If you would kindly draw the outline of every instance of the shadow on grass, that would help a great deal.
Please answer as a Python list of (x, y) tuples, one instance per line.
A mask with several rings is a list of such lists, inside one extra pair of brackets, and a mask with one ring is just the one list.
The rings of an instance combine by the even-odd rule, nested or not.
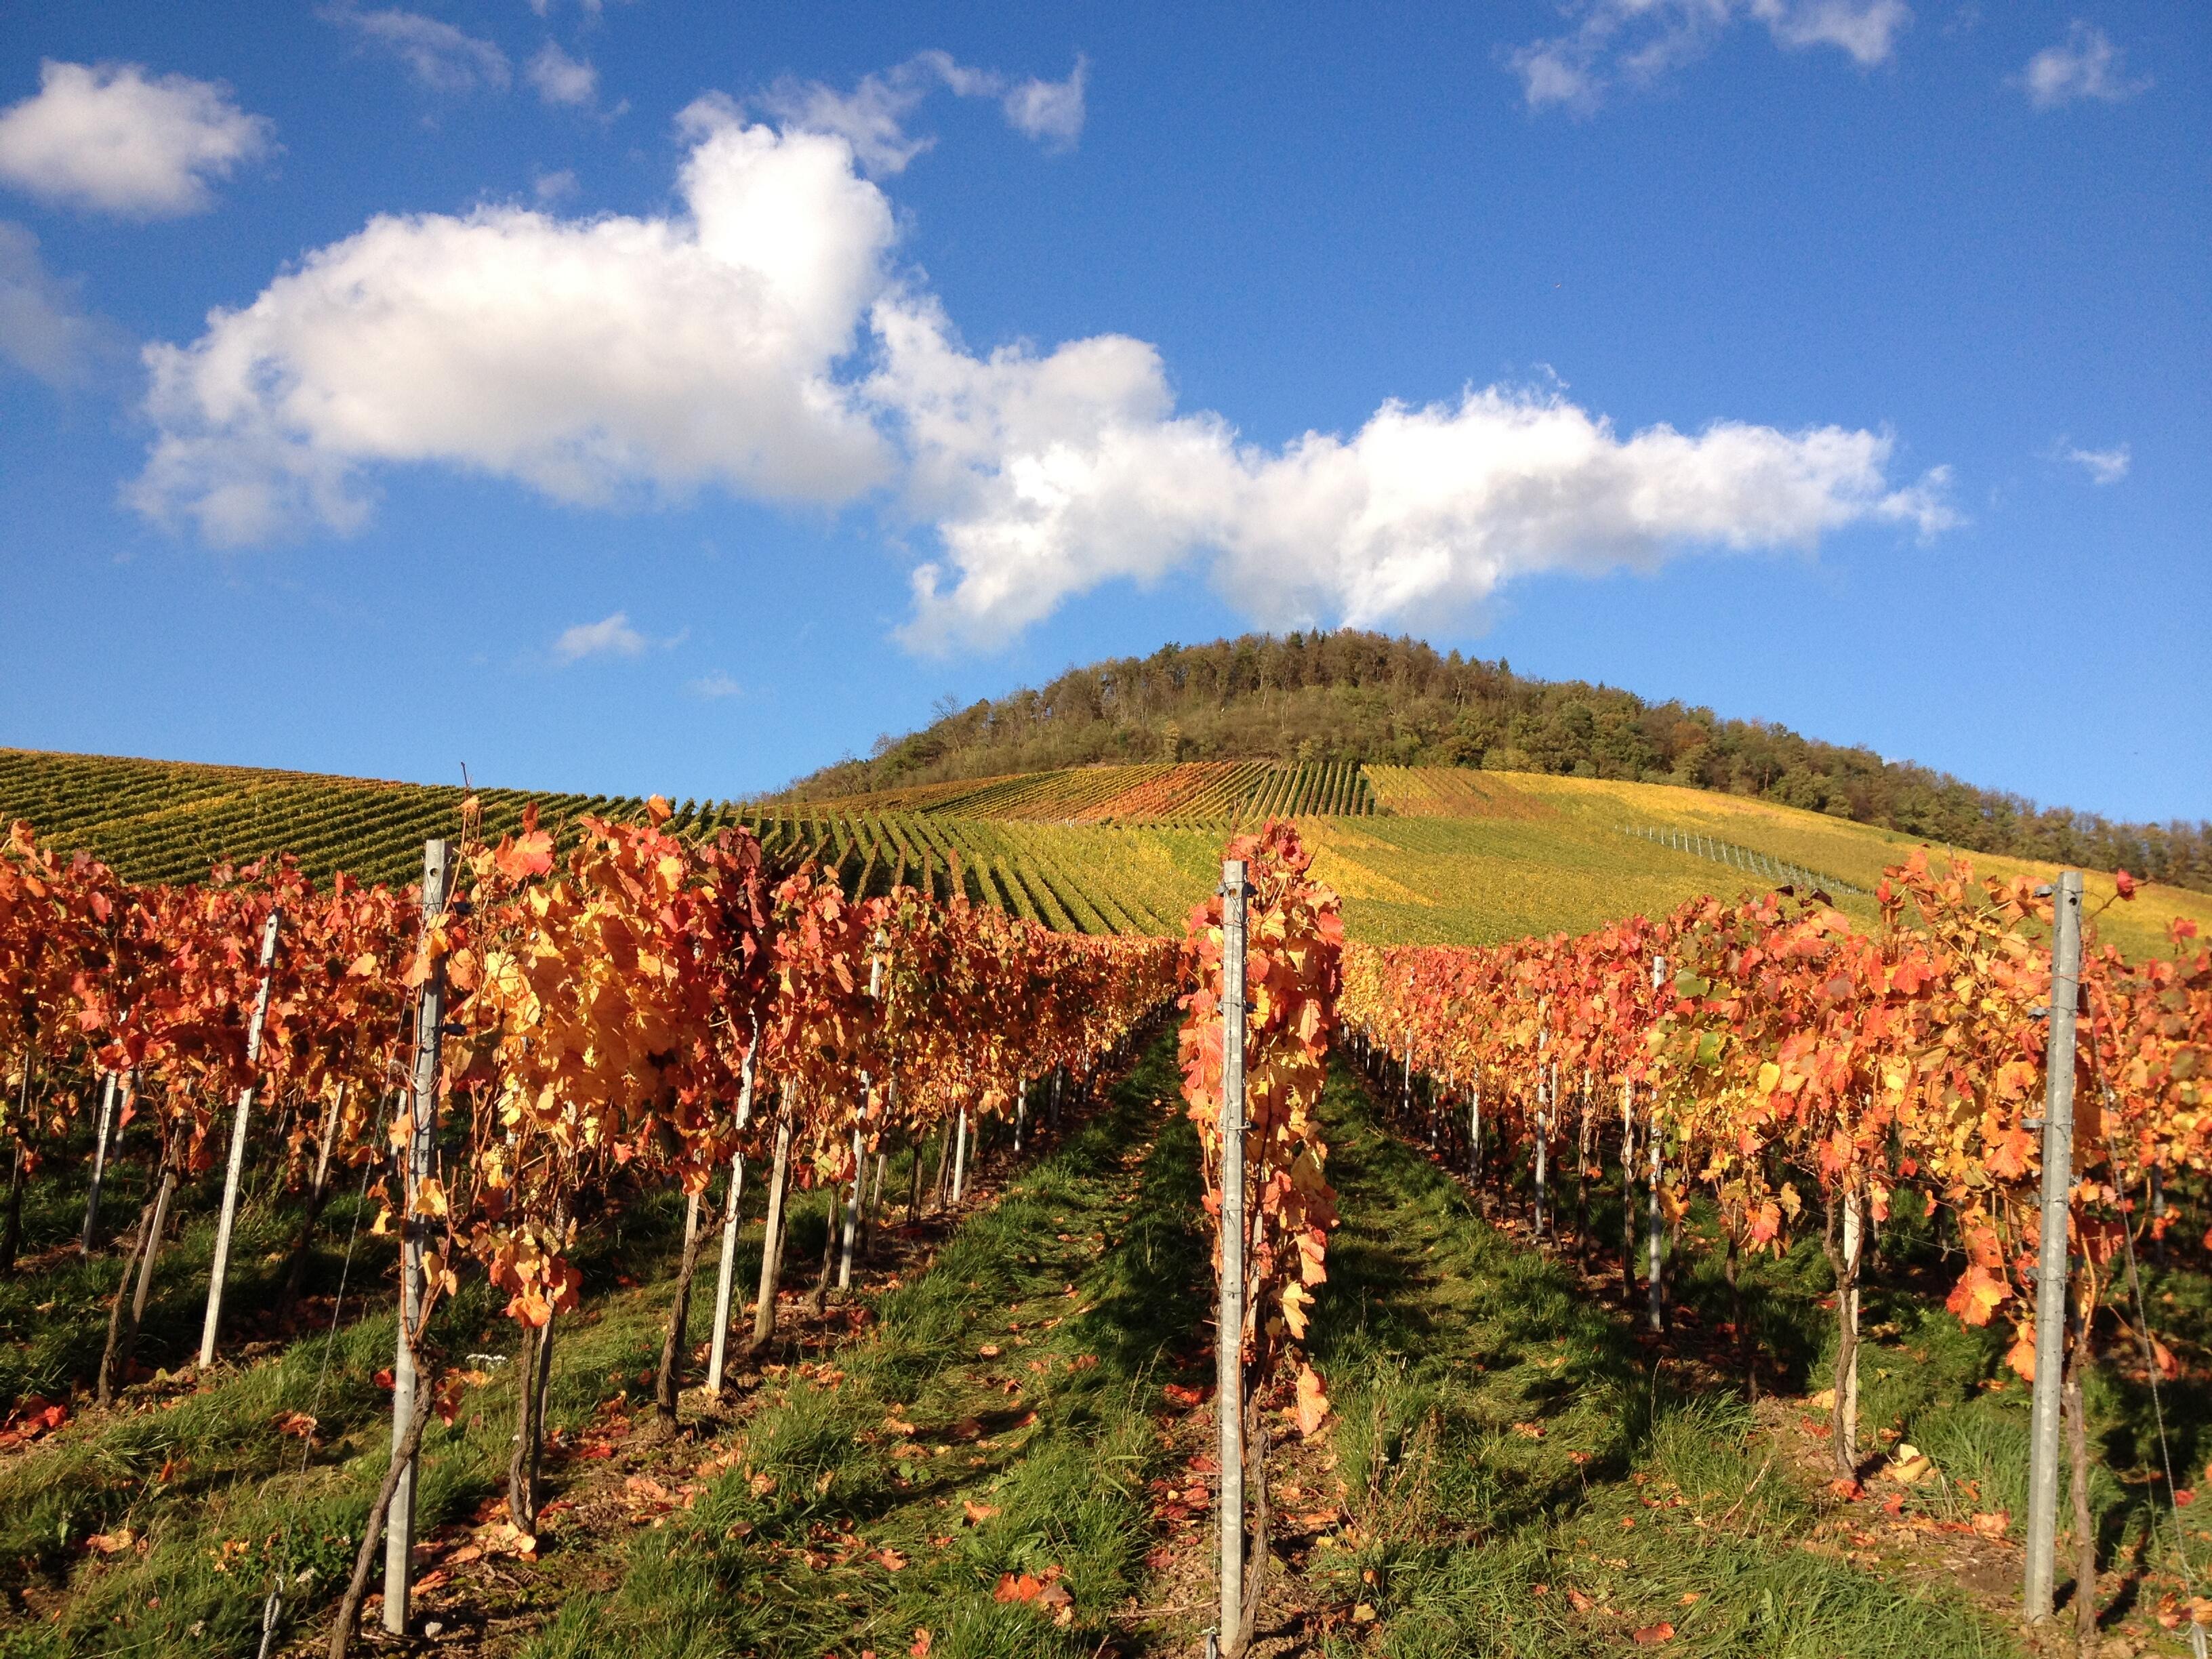
[[(1103, 1618), (1135, 1588), (1152, 1537), (1145, 1486), (1164, 1456), (1152, 1415), (1158, 1377), (1194, 1340), (1207, 1304), (1195, 1136), (1176, 1112), (1160, 1109), (1176, 1090), (1170, 1043), (1154, 1043), (1106, 1105), (948, 1240), (930, 1268), (882, 1297), (872, 1334), (837, 1358), (846, 1375), (832, 1387), (800, 1380), (763, 1399), (743, 1427), (744, 1458), (711, 1486), (684, 1522), (636, 1542), (613, 1595), (574, 1598), (526, 1649), (533, 1659), (620, 1652), (637, 1659), (683, 1659), (733, 1652), (906, 1651), (927, 1629), (933, 1656), (1094, 1655), (1114, 1632)], [(1058, 1626), (1034, 1606), (995, 1599), (1000, 1575), (1057, 1570), (1074, 1603), (1069, 1623)]]
[[(1331, 1243), (1329, 1283), (1310, 1346), (1340, 1413), (1334, 1443), (1354, 1521), (1348, 1547), (1314, 1551), (1304, 1573), (1323, 1613), (1322, 1652), (1432, 1656), (1506, 1651), (1534, 1659), (1627, 1647), (1634, 1632), (1671, 1626), (1666, 1651), (1741, 1659), (1883, 1654), (1984, 1656), (2016, 1650), (1956, 1595), (1923, 1592), (1802, 1547), (1817, 1517), (1812, 1502), (1763, 1449), (1748, 1408), (1730, 1392), (1689, 1393), (1669, 1381), (1622, 1313), (1592, 1294), (1572, 1267), (1516, 1243), (1478, 1218), (1465, 1191), (1426, 1157), (1386, 1131), (1363, 1086), (1346, 1071), (1334, 1079), (1324, 1108), (1344, 1225)], [(1364, 1604), (1372, 1621), (1347, 1619)]]

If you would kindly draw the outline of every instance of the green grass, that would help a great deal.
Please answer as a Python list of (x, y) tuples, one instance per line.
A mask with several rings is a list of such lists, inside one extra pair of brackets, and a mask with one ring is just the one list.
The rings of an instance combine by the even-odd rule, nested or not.
[[(273, 1571), (289, 1581), (293, 1619), (321, 1619), (342, 1581), (389, 1450), (389, 1397), (374, 1374), (392, 1361), (389, 1249), (363, 1236), (356, 1243), (343, 1323), (179, 1395), (161, 1389), (109, 1414), (88, 1412), (33, 1451), (0, 1461), (0, 1592), (29, 1617), (0, 1624), (0, 1656), (251, 1651)], [(621, 1237), (602, 1236), (582, 1258), (591, 1303), (560, 1334), (548, 1420), (573, 1432), (590, 1421), (614, 1374), (627, 1395), (658, 1358), (665, 1290), (612, 1288), (617, 1275), (665, 1273), (680, 1218), (680, 1204), (663, 1194), (632, 1211)], [(514, 1403), (508, 1370), (494, 1370), (453, 1425), (431, 1425), (419, 1510), (422, 1531), (462, 1518), (502, 1486)], [(196, 1347), (206, 1281), (208, 1227), (195, 1222), (167, 1254), (140, 1355), (149, 1364), (182, 1361)], [(471, 1352), (511, 1352), (514, 1331), (488, 1286), (473, 1281), (446, 1308), (433, 1334), (456, 1363)], [(267, 1298), (280, 1268), (258, 1254), (263, 1243), (291, 1238), (291, 1217), (271, 1206), (242, 1212), (239, 1275), (228, 1299), (242, 1326)], [(12, 1322), (9, 1352), (20, 1374), (37, 1364), (66, 1364), (82, 1376), (89, 1309), (40, 1316), (66, 1336)], [(334, 1290), (353, 1218), (340, 1202), (326, 1216), (315, 1289)], [(112, 1259), (4, 1288), (55, 1300), (61, 1283), (113, 1279)], [(303, 1466), (301, 1442), (277, 1432), (275, 1420), (294, 1411), (312, 1413), (321, 1425)], [(149, 1547), (106, 1556), (86, 1550), (85, 1539), (126, 1528)], [(811, 1210), (794, 1227), (795, 1249), (818, 1248), (822, 1222)]]
[[(881, 1298), (872, 1334), (838, 1358), (845, 1376), (832, 1389), (797, 1377), (769, 1389), (742, 1427), (743, 1461), (716, 1481), (682, 1522), (640, 1539), (614, 1595), (574, 1598), (526, 1650), (533, 1659), (568, 1659), (618, 1650), (639, 1659), (690, 1659), (730, 1653), (902, 1652), (927, 1628), (934, 1656), (1093, 1655), (1114, 1631), (1103, 1617), (1136, 1588), (1151, 1539), (1144, 1485), (1164, 1456), (1151, 1416), (1160, 1380), (1203, 1315), (1194, 1136), (1178, 1115), (1125, 1168), (1125, 1156), (1162, 1121), (1158, 1104), (1176, 1085), (1169, 1048), (1158, 1044), (1103, 1115), (1012, 1182), (994, 1207), (965, 1223), (927, 1271)], [(1068, 1624), (1053, 1625), (1036, 1607), (994, 1599), (1000, 1575), (1059, 1571), (1074, 1604)], [(916, 1426), (911, 1437), (884, 1427), (894, 1417)], [(965, 1503), (990, 1512), (964, 1525)]]
[[(1188, 1608), (1211, 1532), (1155, 1521), (1146, 1482), (1180, 1471), (1212, 1432), (1206, 1413), (1165, 1413), (1162, 1383), (1209, 1381), (1210, 1275), (1194, 1135), (1178, 1109), (1171, 1041), (1160, 1039), (1107, 1103), (957, 1225), (927, 1264), (874, 1297), (860, 1336), (824, 1354), (834, 1372), (771, 1369), (735, 1416), (674, 1447), (623, 1442), (614, 1462), (554, 1462), (553, 1495), (575, 1499), (537, 1565), (471, 1585), (459, 1617), (501, 1632), (493, 1650), (544, 1659), (617, 1652), (630, 1659), (903, 1651), (927, 1628), (934, 1656), (1187, 1651), (1206, 1620)], [(1309, 1347), (1338, 1410), (1321, 1440), (1279, 1446), (1274, 1479), (1308, 1487), (1281, 1515), (1334, 1492), (1344, 1516), (1317, 1536), (1279, 1531), (1278, 1580), (1261, 1626), (1331, 1656), (1511, 1654), (1534, 1659), (1628, 1650), (1633, 1631), (1672, 1624), (1667, 1653), (1725, 1658), (2015, 1655), (2007, 1585), (1960, 1588), (1930, 1553), (1852, 1547), (1875, 1507), (1831, 1494), (1802, 1402), (1744, 1403), (1728, 1379), (1727, 1297), (1701, 1212), (1670, 1273), (1684, 1317), (1664, 1343), (1646, 1340), (1613, 1291), (1481, 1218), (1459, 1182), (1384, 1126), (1357, 1079), (1340, 1071), (1323, 1104), (1343, 1215)], [(185, 1394), (72, 1423), (51, 1443), (0, 1461), (0, 1656), (248, 1652), (272, 1572), (290, 1582), (288, 1641), (321, 1627), (385, 1459), (389, 1408), (374, 1373), (390, 1360), (388, 1249), (360, 1242), (345, 1322)], [(1863, 1434), (1917, 1443), (1942, 1470), (1907, 1506), (1942, 1522), (2000, 1507), (2021, 1515), (2026, 1389), (1993, 1389), (2001, 1344), (1941, 1310), (1942, 1254), (1921, 1222), (1902, 1214), (1886, 1228), (1865, 1322)], [(584, 1310), (556, 1344), (551, 1422), (571, 1438), (617, 1409), (640, 1416), (659, 1345), (679, 1205), (655, 1194), (592, 1237)], [(2091, 1388), (2101, 1465), (2093, 1491), (2105, 1557), (2135, 1579), (2113, 1618), (2160, 1651), (2172, 1640), (2142, 1627), (2170, 1540), (2150, 1539), (2148, 1403), (2117, 1354)], [(1833, 1345), (1826, 1260), (1806, 1243), (1747, 1269), (1768, 1395), (1823, 1387)], [(422, 1531), (468, 1520), (502, 1487), (514, 1394), (501, 1367), (430, 1433)], [(2165, 1340), (2200, 1365), (2212, 1328), (2212, 1285), (2201, 1274), (2150, 1272)], [(440, 1336), (451, 1353), (512, 1347), (513, 1334), (480, 1285), (447, 1310)], [(619, 1510), (626, 1474), (678, 1482), (709, 1459), (690, 1509), (633, 1528)], [(188, 1242), (161, 1287), (168, 1354), (195, 1335), (205, 1254)], [(0, 1289), (14, 1345), (37, 1351), (20, 1297), (68, 1302), (58, 1287), (99, 1270), (63, 1266)], [(2188, 1468), (2212, 1452), (2212, 1401), (2170, 1389), (2164, 1403)], [(1066, 1623), (994, 1594), (1002, 1575), (1054, 1571), (1073, 1601)], [(817, 1259), (823, 1218), (810, 1203), (793, 1228), (794, 1279)], [(321, 1419), (311, 1455), (271, 1425), (295, 1410)], [(82, 1540), (127, 1527), (149, 1547), (103, 1557)], [(343, 1263), (344, 1222), (325, 1228), (325, 1289)], [(257, 1214), (260, 1238), (284, 1237), (281, 1203)], [(1617, 1237), (1617, 1212), (1598, 1194), (1596, 1236)]]
[(1307, 1570), (1318, 1595), (1377, 1614), (1372, 1644), (1344, 1625), (1326, 1648), (1332, 1653), (1577, 1655), (1627, 1647), (1632, 1631), (1672, 1623), (1670, 1653), (1786, 1659), (1878, 1654), (1975, 1656), (2014, 1652), (2011, 1638), (1954, 1591), (1918, 1587), (1809, 1550), (1822, 1510), (1796, 1471), (1765, 1466), (1771, 1445), (1747, 1408), (1726, 1394), (1687, 1389), (1635, 1340), (1625, 1318), (1589, 1295), (1572, 1273), (1478, 1220), (1462, 1189), (1428, 1159), (1379, 1127), (1364, 1094), (1341, 1080), (1330, 1090), (1331, 1170), (1346, 1219), (1336, 1238), (1314, 1348), (1342, 1417), (1336, 1440), (1358, 1531), (1351, 1548), (1315, 1550)]

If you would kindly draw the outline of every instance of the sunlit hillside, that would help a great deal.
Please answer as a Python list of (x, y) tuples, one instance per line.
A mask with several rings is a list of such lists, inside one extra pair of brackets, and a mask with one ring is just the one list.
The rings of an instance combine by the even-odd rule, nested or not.
[[(1660, 914), (1697, 895), (1810, 884), (1869, 923), (1881, 870), (1911, 855), (1911, 838), (1828, 816), (1707, 790), (1466, 769), (1253, 763), (1096, 765), (801, 803), (680, 803), (676, 826), (696, 833), (743, 823), (784, 863), (812, 857), (836, 866), (849, 890), (878, 894), (902, 883), (967, 896), (1056, 927), (1090, 932), (1172, 933), (1216, 881), (1222, 843), (1239, 826), (1291, 815), (1319, 849), (1319, 872), (1342, 892), (1352, 936), (1376, 941), (1491, 942), (1532, 933), (1583, 930), (1632, 913)], [(93, 852), (137, 881), (191, 879), (216, 863), (290, 851), (318, 877), (341, 867), (371, 880), (403, 881), (417, 867), (425, 836), (458, 833), (464, 791), (341, 777), (0, 750), (0, 818), (27, 818), (44, 838)], [(2148, 885), (2136, 902), (2104, 911), (2100, 934), (2131, 954), (2164, 949), (2168, 921), (2182, 915), (2212, 931), (2212, 895)], [(568, 825), (584, 812), (624, 819), (643, 812), (639, 799), (487, 789), (479, 793), (489, 832), (509, 830), (534, 798), (550, 824)], [(2004, 875), (2050, 868), (1975, 854), (1976, 869)], [(2109, 873), (2091, 873), (2093, 896), (2112, 895)]]

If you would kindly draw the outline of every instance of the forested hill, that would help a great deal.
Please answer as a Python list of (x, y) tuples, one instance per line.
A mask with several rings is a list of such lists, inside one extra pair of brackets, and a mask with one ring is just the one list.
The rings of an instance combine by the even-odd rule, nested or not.
[(1439, 653), (1421, 641), (1346, 630), (1239, 637), (1071, 669), (1046, 685), (946, 713), (922, 732), (878, 742), (870, 759), (845, 761), (800, 780), (791, 794), (814, 799), (915, 784), (1105, 762), (1270, 758), (1461, 766), (1681, 784), (1777, 801), (1968, 848), (2146, 874), (2154, 879), (2212, 891), (2212, 823), (2124, 823), (1971, 785), (1924, 767), (1802, 736), (1788, 729), (1580, 682), (1546, 682), (1515, 675), (1506, 664)]

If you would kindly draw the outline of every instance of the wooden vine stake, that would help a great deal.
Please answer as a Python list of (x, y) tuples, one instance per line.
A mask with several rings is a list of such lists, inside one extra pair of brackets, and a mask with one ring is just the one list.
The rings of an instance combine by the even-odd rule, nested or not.
[[(855, 1115), (852, 1141), (853, 1172), (849, 1201), (843, 1218), (841, 1258), (836, 1283), (840, 1291), (850, 1289), (866, 1183), (866, 1147), (868, 1109), (872, 1101), (874, 1084), (866, 1068), (860, 1072), (860, 1107)], [(872, 1002), (881, 1004), (886, 940), (879, 932), (872, 945), (868, 995)]]
[[(404, 1206), (401, 1242), (401, 1303), (393, 1370), (393, 1480), (386, 1520), (386, 1556), (381, 1624), (395, 1636), (407, 1630), (411, 1589), (410, 1553), (414, 1540), (418, 1450), (422, 1431), (417, 1410), (419, 1323), (423, 1297), (423, 1248), (427, 1223), (416, 1212), (417, 1190), (430, 1174), (446, 1002), (446, 976), (442, 957), (434, 957), (417, 1003), (407, 1139), (401, 1149)], [(446, 909), (454, 872), (456, 846), (449, 840), (426, 842), (422, 906), (424, 933), (438, 925)]]
[[(2073, 1170), (2075, 1056), (2081, 947), (2082, 876), (2078, 871), (2064, 871), (2055, 887), (2051, 992), (2047, 1012), (2046, 1089), (2043, 1121), (2039, 1253), (2037, 1273), (2036, 1350), (2033, 1395), (2024, 1612), (2029, 1624), (2052, 1618), (2062, 1408), (2069, 1291), (2069, 1220)], [(2076, 1595), (2094, 1595), (2094, 1587), (2077, 1586)]]
[[(246, 1059), (249, 1079), (240, 1089), (236, 1108), (210, 1271), (210, 1279), (198, 1363), (204, 1370), (215, 1362), (251, 1112), (256, 1091), (252, 1074), (258, 1064), (270, 994), (273, 964), (281, 923), (281, 911), (272, 907), (266, 919), (259, 951), (259, 985), (249, 1028)], [(91, 1222), (88, 1218), (88, 1245)]]
[[(740, 1150), (732, 1154), (723, 1215), (719, 1271), (706, 1389), (710, 1396), (719, 1396), (722, 1391), (732, 1310), (733, 1285), (744, 1175), (744, 1155)], [(742, 1062), (740, 1093), (735, 1125), (740, 1135), (750, 1123), (757, 1072), (758, 1038), (756, 1033)]]
[[(1656, 1093), (1650, 1100), (1647, 1123), (1650, 1163), (1650, 1182), (1647, 1200), (1646, 1231), (1647, 1282), (1647, 1323), (1649, 1330), (1659, 1334), (1666, 1329), (1662, 1187), (1663, 1179), (1662, 1149), (1658, 1121), (1658, 1103)], [(1665, 982), (1667, 966), (1664, 957), (1653, 957), (1652, 981), (1656, 991)]]
[(1220, 1477), (1220, 1633), (1233, 1644), (1242, 1623), (1244, 1599), (1244, 1508), (1243, 1406), (1242, 1336), (1244, 1327), (1246, 960), (1246, 865), (1232, 859), (1223, 863), (1222, 968), (1221, 1175), (1222, 1182), (1217, 1389)]
[(952, 1178), (951, 1198), (956, 1206), (962, 1201), (964, 1194), (967, 1151), (969, 1132), (969, 1119), (967, 1107), (964, 1103), (958, 1109)]
[(1225, 1659), (1239, 1659), (1252, 1642), (1268, 1567), (1269, 1505), (1266, 1480), (1270, 1415), (1264, 1405), (1288, 1404), (1301, 1437), (1319, 1434), (1331, 1413), (1323, 1383), (1302, 1355), (1316, 1288), (1326, 1281), (1327, 1234), (1337, 1221), (1318, 1118), (1340, 985), (1341, 922), (1335, 893), (1307, 878), (1311, 860), (1291, 826), (1272, 820), (1261, 833), (1234, 837), (1225, 850), (1223, 885), (1190, 915), (1184, 952), (1188, 990), (1178, 1047), (1188, 1116), (1199, 1130), (1208, 1185), (1206, 1208), (1218, 1218), (1216, 1419), (1219, 1438), (1219, 1618), (1212, 1639)]
[(107, 1149), (117, 1095), (118, 1073), (110, 1070), (105, 1075), (101, 1104), (99, 1114), (85, 1218), (81, 1238), (81, 1255), (88, 1258), (92, 1253), (98, 1221)]
[(780, 1279), (796, 1093), (794, 1083), (787, 1077), (781, 1085), (768, 1197), (754, 1327), (748, 1352), (756, 1352), (766, 1346), (775, 1328), (777, 1285)]

